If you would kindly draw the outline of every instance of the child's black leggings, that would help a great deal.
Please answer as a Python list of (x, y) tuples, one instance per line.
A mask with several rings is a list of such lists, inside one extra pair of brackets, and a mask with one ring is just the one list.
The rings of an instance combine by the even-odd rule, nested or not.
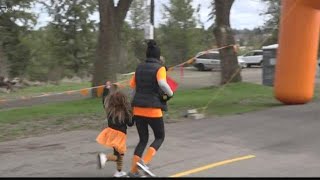
[(119, 172), (122, 171), (123, 165), (123, 160), (124, 154), (120, 154), (114, 147), (114, 152), (112, 156), (112, 154), (108, 154), (107, 159), (113, 161), (115, 161), (117, 165), (117, 169)]
[(156, 151), (159, 149), (163, 142), (165, 137), (164, 122), (162, 117), (160, 118), (149, 118), (137, 116), (134, 116), (133, 119), (135, 121), (140, 140), (136, 148), (135, 147), (134, 155), (141, 157), (147, 145), (149, 137), (148, 126), (149, 124), (152, 129), (154, 134), (155, 139), (153, 143), (149, 146), (155, 149)]

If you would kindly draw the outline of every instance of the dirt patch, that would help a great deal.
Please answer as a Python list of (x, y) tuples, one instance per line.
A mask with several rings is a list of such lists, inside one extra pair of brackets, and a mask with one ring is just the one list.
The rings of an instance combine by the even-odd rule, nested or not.
[[(64, 118), (53, 117), (48, 119), (34, 120), (22, 121), (17, 123), (11, 124), (1, 124), (0, 129), (0, 142), (25, 138), (32, 137), (42, 136), (46, 135), (57, 134), (70, 131), (79, 130), (102, 130), (106, 126), (105, 121), (105, 116), (95, 115), (93, 116), (83, 116)], [(169, 124), (170, 123), (175, 123), (183, 121), (183, 119), (164, 117), (164, 121)]]
[(30, 137), (47, 135), (60, 133), (73, 130), (87, 130), (93, 129), (95, 130), (103, 127), (103, 123), (104, 117), (98, 116), (83, 117), (79, 117), (63, 118), (53, 118), (38, 120), (27, 121), (23, 121), (13, 124), (1, 124), (0, 131), (0, 142), (11, 140), (13, 140)]

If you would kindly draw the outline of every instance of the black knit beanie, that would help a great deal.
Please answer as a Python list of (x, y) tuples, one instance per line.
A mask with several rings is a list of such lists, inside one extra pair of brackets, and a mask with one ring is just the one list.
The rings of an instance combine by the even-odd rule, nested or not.
[(149, 58), (154, 58), (160, 60), (161, 52), (160, 48), (159, 48), (154, 40), (150, 40), (148, 43), (148, 45), (146, 53), (146, 57)]

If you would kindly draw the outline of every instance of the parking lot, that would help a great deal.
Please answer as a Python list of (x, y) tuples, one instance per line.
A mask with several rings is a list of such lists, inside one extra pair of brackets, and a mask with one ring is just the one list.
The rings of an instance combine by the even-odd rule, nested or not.
[[(221, 71), (198, 71), (197, 69), (193, 68), (185, 68), (181, 74), (181, 70), (178, 69), (170, 73), (169, 72), (169, 76), (176, 80), (179, 84), (182, 89), (198, 88), (210, 86), (218, 86), (220, 82)], [(248, 68), (242, 69), (241, 73), (243, 81), (246, 82), (254, 83), (258, 84), (262, 84), (262, 68), (258, 67), (253, 67), (255, 68)]]

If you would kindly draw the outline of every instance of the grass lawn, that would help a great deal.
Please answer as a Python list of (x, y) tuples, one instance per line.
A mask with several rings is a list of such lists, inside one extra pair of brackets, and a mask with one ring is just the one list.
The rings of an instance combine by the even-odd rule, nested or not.
[[(224, 89), (216, 88), (206, 88), (195, 90), (187, 90), (177, 91), (174, 98), (169, 103), (169, 113), (173, 116), (177, 112), (194, 108), (200, 108), (208, 106), (204, 113), (218, 115), (228, 115), (247, 112), (261, 109), (278, 105), (281, 105), (273, 97), (272, 88), (254, 84), (246, 83), (238, 83), (227, 85)], [(0, 111), (0, 123), (15, 123), (21, 120), (27, 121), (37, 119), (44, 119), (54, 117), (61, 118), (77, 116), (98, 115), (104, 116), (101, 101), (101, 99), (85, 99), (87, 100), (82, 100), (60, 103), (55, 103), (30, 107)]]
[[(101, 128), (104, 118), (104, 112), (102, 107), (101, 98), (97, 99), (87, 99), (61, 103), (57, 103), (7, 110), (0, 111), (0, 141), (14, 139), (18, 137), (27, 137), (37, 135), (43, 135), (47, 133), (57, 133), (69, 130), (97, 128)], [(280, 103), (273, 98), (273, 89), (270, 87), (247, 83), (236, 83), (228, 85), (224, 88), (206, 88), (195, 90), (185, 90), (177, 91), (174, 98), (169, 103), (169, 117), (173, 119), (181, 118), (182, 113), (188, 109), (208, 107), (203, 112), (208, 115), (213, 115), (222, 116), (243, 113), (281, 105)]]
[(207, 88), (196, 90), (181, 91), (176, 93), (174, 98), (170, 104), (169, 108), (177, 114), (182, 111), (190, 109), (198, 109), (199, 112), (202, 112), (208, 115), (215, 115), (220, 116), (236, 114), (259, 110), (270, 107), (281, 105), (278, 101), (274, 99), (273, 94), (273, 88), (255, 84), (247, 83), (236, 83), (234, 84), (230, 84), (223, 88)]

